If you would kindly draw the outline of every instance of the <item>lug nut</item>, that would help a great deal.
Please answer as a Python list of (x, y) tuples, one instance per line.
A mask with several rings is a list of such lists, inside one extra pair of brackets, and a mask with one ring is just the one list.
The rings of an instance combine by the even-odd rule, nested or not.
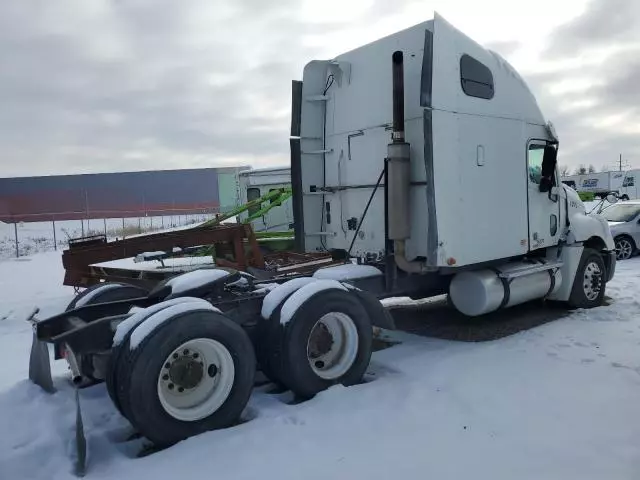
[(162, 379), (166, 381), (167, 380), (169, 380), (169, 375), (165, 374), (166, 375), (163, 375)]
[(214, 364), (212, 364), (208, 367), (207, 372), (210, 377), (214, 377), (216, 376), (218, 372), (218, 367)]
[(198, 359), (199, 357), (199, 355), (196, 351), (193, 355), (193, 356), (194, 359)]
[(189, 354), (189, 350), (188, 349), (184, 349), (183, 352), (184, 355), (188, 355)]
[(173, 383), (169, 383), (168, 388), (170, 389), (168, 390), (172, 390), (174, 389), (174, 385)]
[(179, 387), (178, 390), (179, 394), (180, 393), (184, 392), (184, 388), (183, 387)]
[(177, 359), (179, 357), (178, 353), (174, 353), (173, 356), (174, 359)]
[(172, 366), (171, 365), (168, 361), (166, 364), (165, 362), (164, 368), (168, 369)]
[(323, 367), (324, 369), (325, 363), (322, 361), (316, 361), (315, 364), (316, 368), (322, 369)]

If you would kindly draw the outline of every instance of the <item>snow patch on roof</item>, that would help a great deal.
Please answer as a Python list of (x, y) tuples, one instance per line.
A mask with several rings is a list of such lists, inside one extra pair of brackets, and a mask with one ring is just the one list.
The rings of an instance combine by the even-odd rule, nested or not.
[(280, 323), (283, 325), (287, 324), (291, 319), (299, 308), (312, 296), (324, 290), (333, 289), (339, 289), (347, 292), (347, 288), (339, 282), (335, 280), (324, 279), (322, 280), (317, 280), (300, 288), (287, 299), (282, 308), (280, 316)]
[(369, 265), (345, 264), (343, 265), (339, 265), (323, 268), (316, 271), (313, 275), (314, 278), (321, 279), (345, 280), (361, 278), (367, 278), (377, 276), (381, 276), (382, 272), (376, 267)]
[(273, 312), (284, 299), (301, 287), (317, 280), (311, 277), (302, 277), (290, 280), (280, 285), (268, 293), (264, 298), (262, 307), (261, 314), (264, 319), (269, 319)]
[(210, 310), (220, 313), (220, 310), (209, 303), (199, 298), (191, 297), (188, 301), (169, 306), (153, 314), (135, 328), (135, 330), (131, 333), (129, 346), (130, 350), (135, 350), (146, 337), (167, 321), (180, 314), (195, 310)]
[(229, 271), (218, 269), (200, 269), (194, 271), (185, 273), (181, 275), (174, 277), (168, 281), (165, 285), (171, 287), (173, 296), (189, 290), (198, 288), (222, 278), (230, 275)]
[(115, 347), (123, 342), (129, 332), (152, 315), (168, 307), (179, 304), (189, 302), (187, 303), (201, 302), (202, 305), (210, 305), (208, 302), (202, 299), (193, 297), (180, 297), (164, 301), (146, 308), (142, 308), (132, 307), (129, 312), (133, 314), (118, 325), (115, 332), (112, 345)]

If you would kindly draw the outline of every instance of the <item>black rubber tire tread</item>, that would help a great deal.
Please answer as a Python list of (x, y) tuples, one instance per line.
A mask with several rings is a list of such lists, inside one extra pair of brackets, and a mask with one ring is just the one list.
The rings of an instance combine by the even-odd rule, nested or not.
[(283, 299), (268, 319), (261, 318), (256, 337), (257, 340), (254, 346), (256, 354), (259, 369), (269, 380), (280, 387), (285, 387), (279, 376), (279, 368), (277, 367), (280, 357), (280, 342), (281, 328), (279, 322), (280, 311), (285, 302), (294, 292)]
[[(337, 289), (328, 289), (317, 293), (308, 299), (295, 313), (289, 322), (280, 326), (280, 308), (274, 312), (272, 321), (277, 323), (277, 340), (272, 343), (270, 366), (274, 374), (284, 385), (301, 398), (310, 398), (333, 385), (340, 384), (348, 386), (360, 383), (369, 365), (372, 352), (373, 329), (367, 311), (354, 294)], [(353, 321), (357, 329), (359, 340), (358, 352), (352, 367), (342, 376), (333, 380), (325, 380), (316, 375), (309, 364), (306, 350), (309, 336), (316, 321), (329, 312), (341, 312), (347, 314)]]
[[(606, 276), (606, 267), (602, 255), (597, 251), (586, 247), (583, 251), (581, 259), (577, 269), (568, 303), (571, 307), (578, 308), (585, 308), (585, 309), (597, 307), (602, 305), (604, 301), (606, 286), (605, 280)], [(582, 283), (586, 266), (592, 261), (596, 261), (602, 271), (602, 286), (598, 296), (595, 300), (588, 300), (585, 294)]]
[[(126, 334), (120, 343), (112, 348), (106, 380), (107, 391), (112, 401), (120, 413), (126, 418), (128, 418), (123, 409), (119, 399), (118, 390), (118, 378), (123, 375), (124, 370), (120, 366), (120, 358), (123, 352), (127, 352), (129, 349), (129, 339), (136, 327), (132, 327)], [(139, 324), (145, 321), (156, 313), (157, 313), (172, 305), (166, 305), (165, 307), (152, 314), (148, 315), (141, 319)]]
[[(120, 346), (121, 351), (117, 363), (117, 394), (122, 411), (126, 417), (139, 432), (159, 447), (169, 446), (187, 438), (212, 430), (230, 427), (237, 422), (249, 399), (255, 381), (256, 362), (253, 346), (247, 334), (242, 328), (220, 313), (207, 310), (193, 310), (175, 316), (153, 331), (133, 350), (129, 349), (130, 338)], [(235, 370), (234, 384), (229, 396), (219, 409), (210, 416), (198, 421), (186, 422), (175, 419), (164, 410), (159, 401), (157, 394), (157, 382), (158, 374), (166, 358), (176, 347), (192, 338), (211, 338), (223, 343), (233, 357)]]
[(617, 236), (614, 238), (614, 244), (616, 243), (618, 239), (624, 238), (629, 241), (632, 247), (632, 250), (631, 255), (629, 258), (633, 257), (637, 249), (636, 243), (632, 237), (626, 234), (622, 234)]
[(65, 309), (65, 312), (75, 309), (78, 301), (94, 291), (107, 285), (119, 285), (123, 288), (111, 288), (106, 290), (102, 293), (98, 293), (95, 297), (91, 298), (87, 304), (88, 305), (112, 301), (130, 299), (143, 297), (147, 295), (148, 291), (141, 287), (119, 282), (106, 282), (94, 285), (86, 289), (79, 294), (75, 296)]

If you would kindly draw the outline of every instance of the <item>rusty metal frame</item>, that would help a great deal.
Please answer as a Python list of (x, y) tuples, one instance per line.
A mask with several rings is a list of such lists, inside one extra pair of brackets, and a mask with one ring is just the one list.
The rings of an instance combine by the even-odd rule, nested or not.
[[(135, 272), (125, 273), (123, 268), (109, 271), (91, 265), (99, 263), (133, 257), (144, 252), (161, 250), (170, 251), (176, 247), (182, 248), (211, 245), (218, 247), (221, 252), (231, 253), (232, 259), (219, 257), (215, 258), (216, 264), (243, 270), (250, 266), (263, 269), (265, 265), (263, 256), (252, 228), (250, 224), (230, 224), (211, 227), (196, 227), (184, 230), (151, 234), (108, 242), (104, 237), (102, 241), (92, 238), (85, 242), (77, 239), (70, 242), (70, 247), (62, 253), (62, 261), (65, 272), (64, 285), (79, 287), (87, 287), (106, 279), (114, 280), (120, 276), (122, 281), (144, 285), (150, 282), (157, 283), (161, 278), (153, 272)], [(161, 272), (162, 278), (166, 277), (166, 272)]]

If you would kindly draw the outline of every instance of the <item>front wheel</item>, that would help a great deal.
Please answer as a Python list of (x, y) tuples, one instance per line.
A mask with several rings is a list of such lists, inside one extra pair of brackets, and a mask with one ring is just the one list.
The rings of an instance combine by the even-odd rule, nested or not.
[(604, 300), (605, 288), (606, 269), (603, 258), (596, 250), (585, 248), (575, 276), (572, 291), (568, 302), (572, 307), (581, 308), (591, 308), (601, 306)]
[(624, 236), (620, 236), (615, 239), (615, 243), (616, 255), (617, 260), (627, 260), (632, 256), (635, 249), (635, 246), (632, 240), (628, 237)]

